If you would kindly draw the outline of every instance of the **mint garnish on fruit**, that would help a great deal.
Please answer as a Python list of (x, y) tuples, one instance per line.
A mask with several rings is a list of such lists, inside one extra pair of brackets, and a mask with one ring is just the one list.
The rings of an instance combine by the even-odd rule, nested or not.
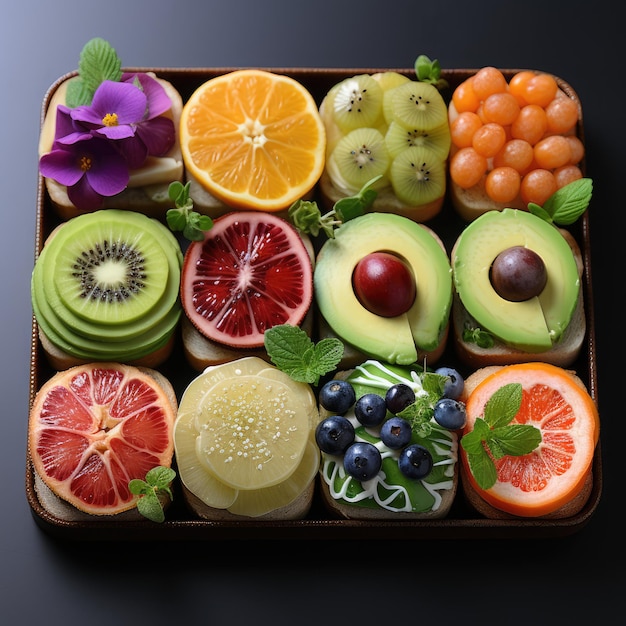
[(190, 241), (201, 241), (204, 237), (204, 232), (210, 230), (213, 225), (213, 221), (209, 216), (201, 214), (193, 210), (193, 201), (189, 196), (190, 182), (187, 182), (184, 186), (180, 181), (175, 181), (168, 187), (168, 193), (169, 197), (175, 204), (175, 208), (169, 209), (166, 214), (167, 224), (172, 231), (181, 231), (184, 237)]
[(497, 390), (486, 403), (484, 409), (484, 416), (476, 419), (473, 430), (462, 437), (461, 444), (467, 453), (471, 472), (480, 487), (485, 490), (491, 488), (497, 480), (497, 472), (492, 458), (499, 459), (505, 456), (522, 456), (531, 452), (538, 446), (542, 439), (541, 431), (532, 425), (524, 424), (510, 424), (520, 408), (522, 399), (522, 385), (518, 383), (510, 383)]
[(449, 86), (447, 81), (441, 77), (441, 69), (439, 61), (436, 59), (431, 61), (429, 57), (425, 55), (419, 55), (416, 60), (414, 65), (416, 74), (418, 81), (433, 84), (439, 91)]
[(528, 203), (528, 210), (535, 215), (548, 222), (563, 226), (573, 224), (585, 211), (588, 207), (592, 194), (593, 186), (592, 179), (588, 178), (583, 178), (571, 182), (558, 190), (550, 196), (543, 206), (532, 203)]
[(298, 230), (316, 237), (320, 231), (324, 231), (328, 238), (334, 238), (334, 231), (345, 222), (361, 215), (372, 205), (377, 195), (376, 191), (372, 187), (382, 176), (378, 175), (364, 184), (357, 194), (339, 199), (328, 213), (322, 215), (316, 202), (310, 201), (298, 200), (289, 207), (288, 214), (291, 221)]
[(336, 338), (323, 338), (315, 344), (302, 328), (288, 324), (283, 324), (272, 327), (264, 332), (264, 342), (265, 348), (273, 364), (279, 369), (287, 374), (295, 381), (317, 385), (321, 376), (334, 370), (343, 356), (344, 347), (342, 342)]
[(170, 486), (176, 475), (175, 471), (169, 467), (159, 466), (150, 470), (146, 475), (145, 480), (138, 479), (134, 479), (129, 482), (129, 490), (135, 495), (140, 496), (137, 502), (137, 509), (143, 516), (152, 521), (160, 523), (164, 521), (165, 515), (159, 498), (159, 494), (165, 492), (172, 501), (173, 495)]

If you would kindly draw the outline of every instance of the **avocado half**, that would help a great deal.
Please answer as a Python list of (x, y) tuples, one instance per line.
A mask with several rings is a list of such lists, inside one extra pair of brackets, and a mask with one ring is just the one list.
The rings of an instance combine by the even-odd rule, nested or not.
[[(439, 345), (449, 320), (452, 301), (452, 271), (447, 254), (430, 230), (415, 222), (400, 215), (374, 212), (347, 221), (336, 230), (335, 237), (326, 241), (319, 251), (314, 272), (314, 290), (318, 310), (337, 336), (366, 354), (392, 364), (407, 365), (416, 362), (419, 351), (432, 351)], [(353, 291), (352, 276), (357, 263), (368, 254), (381, 251), (390, 252), (403, 258), (413, 272), (417, 287), (415, 302), (406, 313), (388, 318), (379, 316), (365, 309)]]
[[(492, 211), (485, 213), (469, 224), (459, 236), (452, 254), (452, 262), (454, 286), (463, 305), (479, 326), (510, 346), (528, 352), (541, 352), (551, 349), (560, 339), (567, 328), (577, 305), (580, 283), (578, 268), (571, 248), (557, 227), (526, 211), (506, 208), (501, 211)], [(509, 247), (522, 245), (542, 256), (547, 272), (547, 282), (542, 292), (537, 296), (521, 302), (513, 302), (500, 297), (491, 285), (490, 268), (498, 254)]]

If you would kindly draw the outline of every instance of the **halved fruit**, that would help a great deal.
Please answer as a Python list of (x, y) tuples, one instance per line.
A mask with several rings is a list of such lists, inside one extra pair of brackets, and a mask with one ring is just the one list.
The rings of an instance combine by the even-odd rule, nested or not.
[(180, 129), (180, 142), (185, 165), (189, 172), (208, 192), (230, 207), (276, 211), (288, 208), (293, 202), (307, 195), (321, 176), (325, 158), (325, 130), (314, 99), (304, 86), (290, 76), (254, 69), (234, 71), (208, 80), (193, 93), (183, 108)]
[(29, 450), (36, 473), (54, 494), (80, 510), (93, 515), (113, 515), (136, 507), (137, 497), (130, 492), (128, 484), (131, 479), (144, 479), (148, 471), (157, 466), (171, 466), (173, 455), (173, 429), (176, 412), (175, 396), (167, 381), (152, 370), (115, 363), (90, 363), (59, 372), (44, 383), (34, 399), (29, 416)]
[(463, 478), (485, 502), (499, 510), (522, 517), (537, 517), (553, 513), (569, 503), (581, 493), (589, 477), (600, 429), (599, 417), (596, 405), (579, 378), (571, 371), (544, 362), (533, 362), (500, 367), (485, 368), (483, 379), (475, 386), (469, 376), (469, 395), (466, 401), (467, 422), (463, 434), (473, 431), (477, 418), (484, 416), (485, 405), (497, 390), (510, 383), (519, 383), (522, 387), (522, 401), (520, 409), (513, 419), (512, 424), (530, 424), (541, 431), (541, 442), (532, 452), (521, 456), (504, 455), (500, 458), (493, 458), (497, 475), (496, 483), (489, 489), (481, 489), (471, 469), (469, 455), (462, 444), (460, 451), (463, 467)]
[(207, 231), (203, 240), (191, 243), (185, 254), (181, 283), (181, 299), (183, 308), (191, 323), (208, 339), (233, 347), (256, 348), (263, 346), (265, 330), (279, 324), (300, 325), (311, 305), (313, 294), (313, 270), (310, 255), (300, 235), (289, 222), (272, 214), (253, 211), (242, 211), (227, 214), (216, 219), (212, 228)]
[(311, 386), (296, 381), (258, 357), (245, 357), (234, 361), (208, 368), (191, 382), (185, 390), (181, 399), (174, 430), (176, 457), (181, 481), (192, 494), (208, 506), (253, 518), (286, 505), (297, 498), (314, 478), (319, 467), (319, 454), (311, 437), (319, 416)]

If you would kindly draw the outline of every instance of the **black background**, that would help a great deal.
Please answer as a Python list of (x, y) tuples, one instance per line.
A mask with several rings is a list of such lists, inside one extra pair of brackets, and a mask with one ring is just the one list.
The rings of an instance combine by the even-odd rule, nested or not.
[[(619, 310), (624, 280), (617, 258), (624, 255), (624, 105), (622, 29), (607, 0), (587, 4), (532, 0), (514, 4), (492, 1), (419, 3), (391, 0), (292, 2), (286, 0), (166, 1), (21, 0), (5, 10), (0, 25), (0, 101), (1, 251), (2, 371), (0, 450), (0, 607), (6, 624), (140, 623), (165, 624), (195, 619), (207, 624), (258, 622), (317, 624), (330, 619), (353, 623), (403, 619), (428, 620), (478, 619), (508, 623), (577, 623), (621, 613), (624, 584), (623, 477), (623, 404), (616, 393), (623, 378), (624, 327)], [(597, 345), (598, 396), (602, 423), (603, 495), (596, 512), (585, 527), (571, 536), (541, 540), (330, 541), (189, 543), (179, 542), (66, 543), (50, 537), (34, 523), (24, 491), (31, 324), (29, 284), (34, 252), (38, 138), (41, 103), (49, 86), (60, 76), (76, 68), (83, 44), (98, 35), (113, 44), (126, 67), (260, 67), (411, 68), (418, 53), (439, 59), (444, 68), (529, 67), (554, 73), (573, 85), (583, 104), (588, 175), (595, 181), (590, 216)]]

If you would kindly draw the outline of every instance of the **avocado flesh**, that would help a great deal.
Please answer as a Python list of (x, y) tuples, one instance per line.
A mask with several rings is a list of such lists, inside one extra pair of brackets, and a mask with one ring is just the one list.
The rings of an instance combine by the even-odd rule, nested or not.
[[(429, 351), (437, 347), (448, 321), (452, 299), (452, 273), (448, 257), (435, 238), (424, 228), (410, 219), (395, 214), (369, 213), (344, 223), (336, 232), (334, 238), (326, 241), (318, 254), (314, 276), (314, 287), (319, 311), (337, 336), (369, 355), (393, 364), (407, 365), (416, 362), (418, 350)], [(407, 312), (392, 318), (381, 317), (369, 311), (360, 303), (352, 288), (352, 275), (357, 263), (365, 256), (376, 251), (388, 251), (400, 256), (409, 264), (416, 278), (417, 292), (415, 302)]]
[[(490, 332), (501, 341), (515, 348), (528, 352), (541, 352), (551, 349), (559, 340), (568, 326), (577, 304), (580, 286), (580, 279), (575, 259), (569, 245), (556, 227), (526, 211), (507, 208), (501, 211), (491, 211), (482, 215), (468, 225), (460, 235), (452, 262), (455, 288), (464, 307), (475, 320), (479, 327)], [(546, 286), (538, 296), (521, 302), (508, 301), (497, 294), (491, 283), (489, 275), (491, 265), (499, 253), (511, 246), (525, 246), (539, 254), (544, 262), (548, 274)]]

